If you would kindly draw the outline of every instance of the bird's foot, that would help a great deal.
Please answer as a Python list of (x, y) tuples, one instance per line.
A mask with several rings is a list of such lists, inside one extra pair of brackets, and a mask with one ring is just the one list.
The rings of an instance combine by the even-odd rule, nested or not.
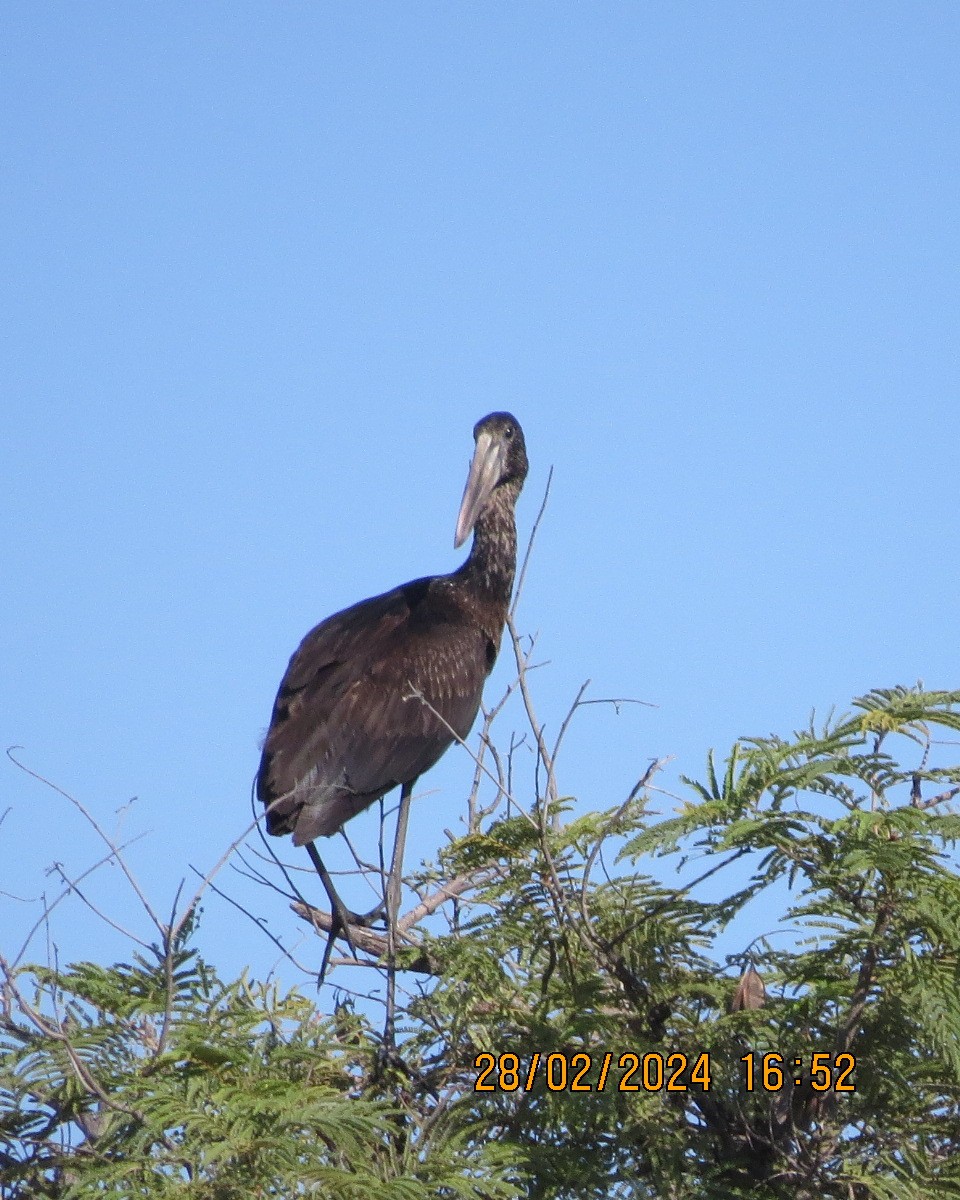
[(349, 919), (351, 923), (363, 928), (367, 928), (380, 921), (386, 921), (386, 907), (384, 901), (381, 900), (375, 907), (363, 914), (358, 914), (348, 910)]

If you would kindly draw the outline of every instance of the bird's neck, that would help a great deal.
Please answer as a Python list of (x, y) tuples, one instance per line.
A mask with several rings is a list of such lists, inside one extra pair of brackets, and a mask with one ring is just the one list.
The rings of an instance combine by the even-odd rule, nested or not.
[(513, 587), (517, 552), (517, 537), (514, 510), (519, 488), (507, 483), (499, 487), (493, 498), (477, 519), (470, 554), (457, 574), (468, 580), (476, 593), (502, 609), (501, 624), (505, 617)]

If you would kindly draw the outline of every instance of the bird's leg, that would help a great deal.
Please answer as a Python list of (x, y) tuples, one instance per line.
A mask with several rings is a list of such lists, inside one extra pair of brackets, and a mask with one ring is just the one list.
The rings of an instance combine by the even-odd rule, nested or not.
[(342, 933), (354, 957), (359, 957), (351, 936), (350, 927), (351, 920), (355, 923), (355, 915), (344, 904), (313, 842), (307, 842), (306, 849), (326, 891), (331, 905), (332, 922), (318, 978), (318, 986), (322, 984), (328, 967), (334, 943), (339, 933)]
[(394, 849), (384, 898), (387, 922), (396, 921), (399, 911), (402, 882), (402, 863), (408, 824), (409, 810), (414, 780), (403, 785), (399, 804)]
[(387, 987), (385, 1025), (382, 1051), (387, 1060), (395, 1055), (395, 1008), (397, 927), (402, 885), (402, 861), (407, 828), (410, 802), (414, 780), (402, 785), (393, 855), (384, 894), (384, 901), (386, 909), (387, 959)]
[(399, 805), (394, 847), (389, 874), (382, 899), (370, 910), (363, 914), (351, 913), (352, 924), (367, 927), (382, 918), (388, 924), (388, 918), (391, 890), (393, 898), (393, 912), (397, 914), (399, 910), (402, 875), (402, 864), (408, 821), (410, 801), (415, 780), (402, 786)]

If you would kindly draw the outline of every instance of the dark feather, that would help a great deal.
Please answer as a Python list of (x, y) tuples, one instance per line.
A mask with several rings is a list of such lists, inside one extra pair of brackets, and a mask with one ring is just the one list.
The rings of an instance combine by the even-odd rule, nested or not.
[(516, 554), (513, 508), (527, 468), (520, 426), (507, 414), (495, 414), (478, 424), (476, 432), (511, 430), (503, 455), (502, 475), (476, 519), (474, 543), (469, 559), (454, 574), (417, 580), (334, 614), (308, 633), (290, 661), (275, 702), (257, 780), (258, 797), (267, 807), (267, 829), (272, 835), (292, 834), (297, 846), (336, 832), (344, 823), (393, 788), (411, 782), (435, 763), (456, 738), (466, 738), (478, 712), (483, 684), (496, 658), (512, 585)]

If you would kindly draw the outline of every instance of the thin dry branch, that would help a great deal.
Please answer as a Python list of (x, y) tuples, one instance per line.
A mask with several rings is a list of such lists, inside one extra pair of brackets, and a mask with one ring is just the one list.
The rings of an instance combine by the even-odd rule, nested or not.
[(21, 770), (71, 803), (87, 821), (111, 852), (111, 856), (116, 860), (134, 893), (162, 938), (165, 933), (165, 928), (154, 911), (141, 887), (120, 853), (118, 848), (89, 811), (78, 799), (48, 779), (28, 767), (17, 758), (13, 751), (23, 749), (19, 745), (7, 748), (7, 757)]
[(552, 465), (549, 469), (543, 496), (537, 515), (533, 523), (520, 569), (512, 603), (510, 609), (510, 619), (515, 614), (524, 586), (529, 562), (531, 558), (535, 539), (547, 507), (552, 481), (554, 469)]
[[(376, 931), (367, 927), (351, 925), (351, 936), (357, 949), (362, 950), (369, 954), (376, 960), (385, 959), (387, 952), (387, 936), (385, 931)], [(314, 928), (315, 932), (328, 935), (335, 926), (335, 920), (332, 915), (307, 903), (297, 901), (290, 905), (291, 910)], [(331, 965), (374, 966), (381, 967), (380, 961), (371, 961), (356, 958), (331, 959)]]
[[(74, 881), (67, 876), (62, 863), (56, 862), (51, 866), (65, 886), (63, 896), (74, 894), (96, 916), (106, 924), (144, 949), (150, 950), (149, 944), (116, 921), (94, 903), (77, 884), (94, 870), (115, 859), (114, 854), (108, 854), (93, 867), (84, 872)], [(48, 919), (52, 904), (46, 910), (42, 920)], [(136, 838), (125, 844), (129, 845), (140, 838)]]
[[(492, 726), (518, 685), (518, 681), (514, 680), (507, 687), (501, 697), (491, 709), (481, 706), (483, 717), (483, 724), (479, 733), (480, 748), (475, 765), (474, 775), (468, 799), (468, 830), (473, 833), (478, 829), (481, 822), (495, 810), (499, 803), (501, 793), (507, 794), (503, 783), (504, 777), (498, 755), (490, 734)], [(489, 750), (493, 754), (498, 774), (498, 793), (491, 805), (483, 808), (478, 807), (479, 788), (484, 777), (483, 764), (484, 753)]]
[(954, 787), (926, 800), (920, 799), (919, 776), (915, 776), (914, 791), (911, 798), (914, 807), (924, 810), (946, 803), (956, 798), (960, 793), (960, 787)]
[(503, 789), (500, 782), (485, 765), (480, 757), (471, 749), (466, 740), (459, 736), (453, 728), (425, 697), (420, 690), (409, 684), (410, 690), (405, 698), (417, 699), (427, 707), (430, 711), (446, 728), (456, 742), (465, 749), (475, 763), (484, 773), (503, 793), (507, 800), (517, 806), (519, 812), (523, 815), (534, 825), (533, 819), (518, 804), (515, 798)]
[[(234, 898), (214, 884), (209, 883), (210, 890), (244, 915), (280, 950), (282, 956), (307, 976), (312, 973), (311, 968), (297, 960), (292, 953), (267, 927), (263, 919), (257, 917), (247, 908)], [(268, 880), (263, 881), (282, 895), (287, 895)], [(191, 868), (198, 874), (195, 868)]]
[(592, 705), (609, 705), (613, 707), (618, 716), (619, 715), (621, 706), (630, 705), (636, 705), (658, 709), (659, 705), (651, 702), (631, 697), (606, 697), (604, 698), (585, 699), (580, 701), (580, 706), (584, 707)]
[(482, 886), (495, 869), (491, 867), (481, 867), (469, 872), (465, 873), (443, 884), (423, 898), (398, 921), (398, 928), (404, 932), (413, 927), (421, 920), (437, 911), (447, 901), (458, 899), (465, 893), (475, 887)]
[(643, 775), (633, 787), (627, 797), (604, 825), (584, 863), (580, 893), (580, 911), (587, 928), (591, 928), (591, 916), (587, 899), (590, 877), (594, 863), (602, 848), (603, 842), (608, 833), (613, 830), (629, 809), (646, 789), (654, 775), (670, 761), (668, 757), (653, 760)]
[[(45, 900), (41, 915), (28, 932), (25, 939), (13, 961), (14, 969), (19, 966), (33, 938), (39, 929), (48, 923), (50, 915), (56, 907), (72, 893), (76, 884), (88, 877), (101, 867), (114, 860), (116, 856), (114, 851), (111, 851), (75, 878), (74, 882), (67, 881), (67, 885), (58, 897), (48, 904)], [(149, 944), (124, 930), (142, 949), (150, 949)], [(138, 839), (132, 839), (119, 849), (124, 849)]]
[(588, 678), (581, 686), (574, 700), (563, 719), (551, 753), (551, 771), (558, 755), (560, 748), (574, 716), (583, 701), (583, 697), (591, 682)]
[(259, 817), (245, 827), (241, 834), (232, 841), (214, 865), (203, 877), (188, 903), (183, 909), (179, 918), (172, 914), (170, 925), (160, 928), (163, 936), (173, 942), (196, 907), (210, 883), (223, 868), (235, 852), (263, 817)]
[(521, 694), (528, 722), (537, 747), (538, 761), (542, 763), (547, 773), (547, 784), (543, 800), (544, 805), (548, 807), (551, 802), (557, 799), (556, 786), (553, 768), (553, 762), (544, 737), (543, 728), (537, 717), (531, 693), (527, 683), (529, 660), (535, 646), (535, 640), (531, 639), (530, 652), (524, 655), (521, 645), (521, 639), (511, 615), (507, 619), (507, 626), (514, 651)]

